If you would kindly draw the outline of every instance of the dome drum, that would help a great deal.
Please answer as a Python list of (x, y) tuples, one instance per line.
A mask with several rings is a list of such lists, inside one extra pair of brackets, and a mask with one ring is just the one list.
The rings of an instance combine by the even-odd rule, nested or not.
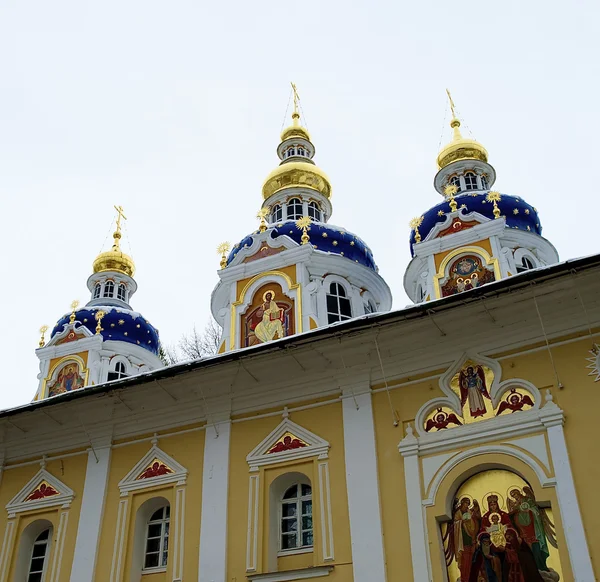
[(476, 174), (486, 176), (487, 188), (482, 188), (482, 190), (487, 190), (492, 187), (496, 180), (496, 173), (494, 168), (488, 163), (480, 160), (470, 159), (461, 159), (439, 170), (434, 179), (434, 187), (440, 194), (444, 195), (444, 189), (448, 184), (451, 178), (455, 175), (464, 175), (467, 171), (472, 171)]

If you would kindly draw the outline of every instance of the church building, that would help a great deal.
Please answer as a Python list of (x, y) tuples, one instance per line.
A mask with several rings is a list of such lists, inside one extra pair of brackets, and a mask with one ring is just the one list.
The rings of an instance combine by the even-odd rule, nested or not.
[(118, 206), (113, 246), (95, 258), (87, 284), (91, 298), (83, 308), (76, 301), (51, 329), (41, 328), (38, 381), (31, 377), (32, 403), (0, 412), (0, 582), (286, 582), (316, 579), (331, 582), (594, 582), (600, 578), (600, 510), (595, 496), (600, 474), (592, 437), (600, 401), (600, 254), (560, 263), (556, 248), (543, 236), (539, 211), (520, 195), (495, 190), (496, 172), (482, 143), (464, 137), (451, 97), (453, 139), (438, 153), (429, 209), (410, 221), (410, 258), (403, 285), (414, 305), (392, 311), (392, 294), (366, 241), (333, 222), (332, 182), (316, 162), (316, 147), (301, 118), (294, 86), (294, 111), (276, 149), (279, 163), (263, 182), (259, 227), (233, 245), (220, 244), (221, 260), (209, 306), (222, 331), (216, 355), (168, 366), (163, 359), (158, 330), (133, 307), (135, 264), (120, 246), (124, 209)]

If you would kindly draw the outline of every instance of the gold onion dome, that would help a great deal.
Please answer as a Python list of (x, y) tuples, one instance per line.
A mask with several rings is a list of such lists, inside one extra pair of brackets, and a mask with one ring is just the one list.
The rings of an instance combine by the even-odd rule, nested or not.
[[(296, 158), (294, 159), (284, 159), (276, 169), (271, 172), (263, 183), (262, 192), (265, 200), (282, 189), (290, 187), (302, 187), (314, 190), (329, 198), (331, 197), (332, 188), (328, 176), (310, 160), (306, 161)], [(308, 141), (314, 150), (314, 146), (310, 140), (310, 133), (300, 125), (300, 116), (296, 108), (292, 114), (293, 124), (282, 131), (281, 136), (281, 143), (292, 139), (302, 139)]]
[(132, 258), (123, 252), (120, 247), (121, 231), (121, 218), (124, 217), (122, 207), (116, 207), (118, 214), (116, 229), (113, 235), (113, 245), (111, 250), (100, 253), (93, 262), (93, 272), (96, 273), (104, 271), (115, 271), (133, 277), (135, 270), (135, 264)]
[(488, 159), (488, 152), (480, 143), (473, 139), (463, 138), (460, 130), (461, 122), (456, 116), (454, 103), (448, 90), (447, 89), (452, 115), (452, 119), (450, 125), (454, 133), (453, 140), (444, 147), (439, 153), (437, 159), (438, 168), (441, 169), (453, 162), (465, 159), (476, 159), (487, 163)]

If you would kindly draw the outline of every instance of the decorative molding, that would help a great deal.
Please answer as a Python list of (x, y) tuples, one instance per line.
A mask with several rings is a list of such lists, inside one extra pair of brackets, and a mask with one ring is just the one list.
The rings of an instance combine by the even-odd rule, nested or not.
[(311, 567), (302, 569), (290, 570), (283, 572), (278, 572), (262, 574), (251, 574), (247, 575), (248, 580), (252, 582), (289, 582), (297, 580), (302, 580), (327, 576), (333, 571), (334, 567), (332, 566), (320, 566), (316, 567)]
[(332, 517), (329, 469), (328, 462), (323, 462), (318, 464), (320, 503), (321, 537), (322, 539), (322, 555), (325, 562), (334, 560), (333, 522)]
[(175, 507), (175, 520), (173, 552), (173, 582), (181, 582), (183, 578), (184, 552), (185, 513), (185, 496), (186, 490), (184, 486), (176, 490)]
[(248, 513), (247, 540), (246, 563), (246, 572), (256, 572), (257, 568), (258, 550), (258, 528), (259, 506), (259, 496), (260, 474), (250, 475), (249, 484)]
[[(186, 484), (188, 472), (185, 468), (174, 459), (158, 447), (155, 442), (151, 448), (118, 484), (122, 497), (127, 496), (129, 492), (165, 484), (175, 484), (179, 486)], [(153, 477), (144, 478), (140, 478), (141, 475), (148, 466), (157, 461), (166, 466), (171, 472)]]
[(121, 579), (121, 566), (123, 557), (125, 540), (125, 530), (127, 519), (128, 499), (121, 499), (119, 505), (116, 524), (115, 538), (113, 550), (113, 554), (110, 578), (110, 582), (119, 582)]
[[(61, 506), (63, 508), (68, 509), (75, 495), (73, 491), (43, 467), (21, 490), (6, 506), (9, 519), (14, 517), (19, 513), (36, 510), (45, 509), (49, 507)], [(50, 496), (37, 499), (28, 499), (35, 490), (45, 482), (58, 492)]]
[(68, 521), (69, 512), (65, 511), (60, 514), (58, 529), (56, 536), (56, 547), (53, 553), (54, 557), (52, 564), (49, 580), (49, 582), (57, 582), (60, 580), (60, 576), (62, 561), (64, 550), (64, 545)]
[(6, 526), (2, 546), (0, 553), (0, 582), (6, 582), (6, 578), (8, 574), (8, 567), (10, 563), (9, 557), (11, 553), (14, 541), (15, 527), (15, 520), (9, 520)]
[[(286, 418), (249, 453), (246, 459), (250, 467), (250, 471), (258, 471), (259, 467), (285, 462), (302, 458), (313, 457), (317, 456), (319, 460), (327, 459), (330, 445), (327, 441), (290, 420)], [(270, 449), (288, 432), (293, 434), (307, 445), (299, 448), (270, 453)]]

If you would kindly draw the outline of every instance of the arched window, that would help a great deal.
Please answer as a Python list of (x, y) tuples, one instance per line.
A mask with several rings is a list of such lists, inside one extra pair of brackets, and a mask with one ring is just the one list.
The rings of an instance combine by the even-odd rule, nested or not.
[(321, 211), (319, 205), (315, 202), (312, 201), (308, 203), (308, 216), (319, 223), (321, 220)]
[(304, 148), (300, 147), (298, 149), (298, 155), (301, 156), (305, 156), (305, 152)]
[(103, 297), (113, 297), (114, 293), (114, 282), (112, 281), (107, 281), (104, 286), (104, 290)]
[(282, 221), (283, 217), (283, 211), (282, 206), (278, 204), (279, 205), (274, 205), (272, 209), (272, 222), (275, 223)]
[(287, 153), (287, 157), (291, 157), (295, 155), (295, 148), (290, 148)]
[(369, 314), (374, 313), (376, 312), (376, 308), (371, 300), (369, 300), (364, 303), (364, 306), (365, 314)]
[(533, 262), (529, 257), (525, 256), (524, 255), (521, 259), (521, 263), (516, 265), (517, 271), (518, 273), (533, 269), (535, 268), (535, 266)]
[(466, 172), (464, 176), (466, 190), (476, 190), (478, 189), (477, 178), (476, 174), (472, 172)]
[(481, 175), (480, 177), (481, 185), (481, 189), (483, 190), (487, 190), (488, 188), (488, 184), (487, 179), (485, 175)]
[(33, 544), (31, 556), (29, 564), (27, 582), (41, 582), (44, 578), (46, 570), (48, 550), (50, 538), (50, 529), (48, 528), (43, 531), (38, 535)]
[(291, 219), (295, 220), (301, 218), (303, 215), (303, 205), (301, 200), (297, 198), (293, 198), (288, 201), (287, 206), (287, 219)]
[(328, 324), (349, 319), (352, 317), (351, 304), (350, 299), (346, 296), (346, 292), (343, 286), (340, 283), (334, 282), (330, 284), (329, 292), (326, 297)]
[(125, 301), (126, 299), (126, 288), (125, 284), (121, 283), (118, 286), (117, 294), (117, 298), (120, 300)]
[(124, 363), (119, 360), (115, 365), (114, 371), (108, 372), (108, 381), (116, 380), (130, 376), (127, 373), (126, 367)]
[(280, 538), (280, 551), (284, 552), (304, 548), (309, 548), (313, 546), (312, 494), (311, 486), (307, 484), (294, 484), (286, 490), (281, 501)]
[(100, 283), (96, 283), (93, 294), (93, 299), (97, 299), (100, 298), (101, 292), (101, 285)]
[(459, 177), (457, 176), (452, 176), (449, 180), (449, 184), (453, 185), (457, 187), (459, 192), (461, 190), (461, 186)]
[(155, 511), (151, 516), (147, 524), (145, 552), (144, 559), (144, 570), (149, 570), (157, 568), (163, 568), (167, 566), (168, 554), (168, 548), (170, 517), (170, 506), (167, 505)]

